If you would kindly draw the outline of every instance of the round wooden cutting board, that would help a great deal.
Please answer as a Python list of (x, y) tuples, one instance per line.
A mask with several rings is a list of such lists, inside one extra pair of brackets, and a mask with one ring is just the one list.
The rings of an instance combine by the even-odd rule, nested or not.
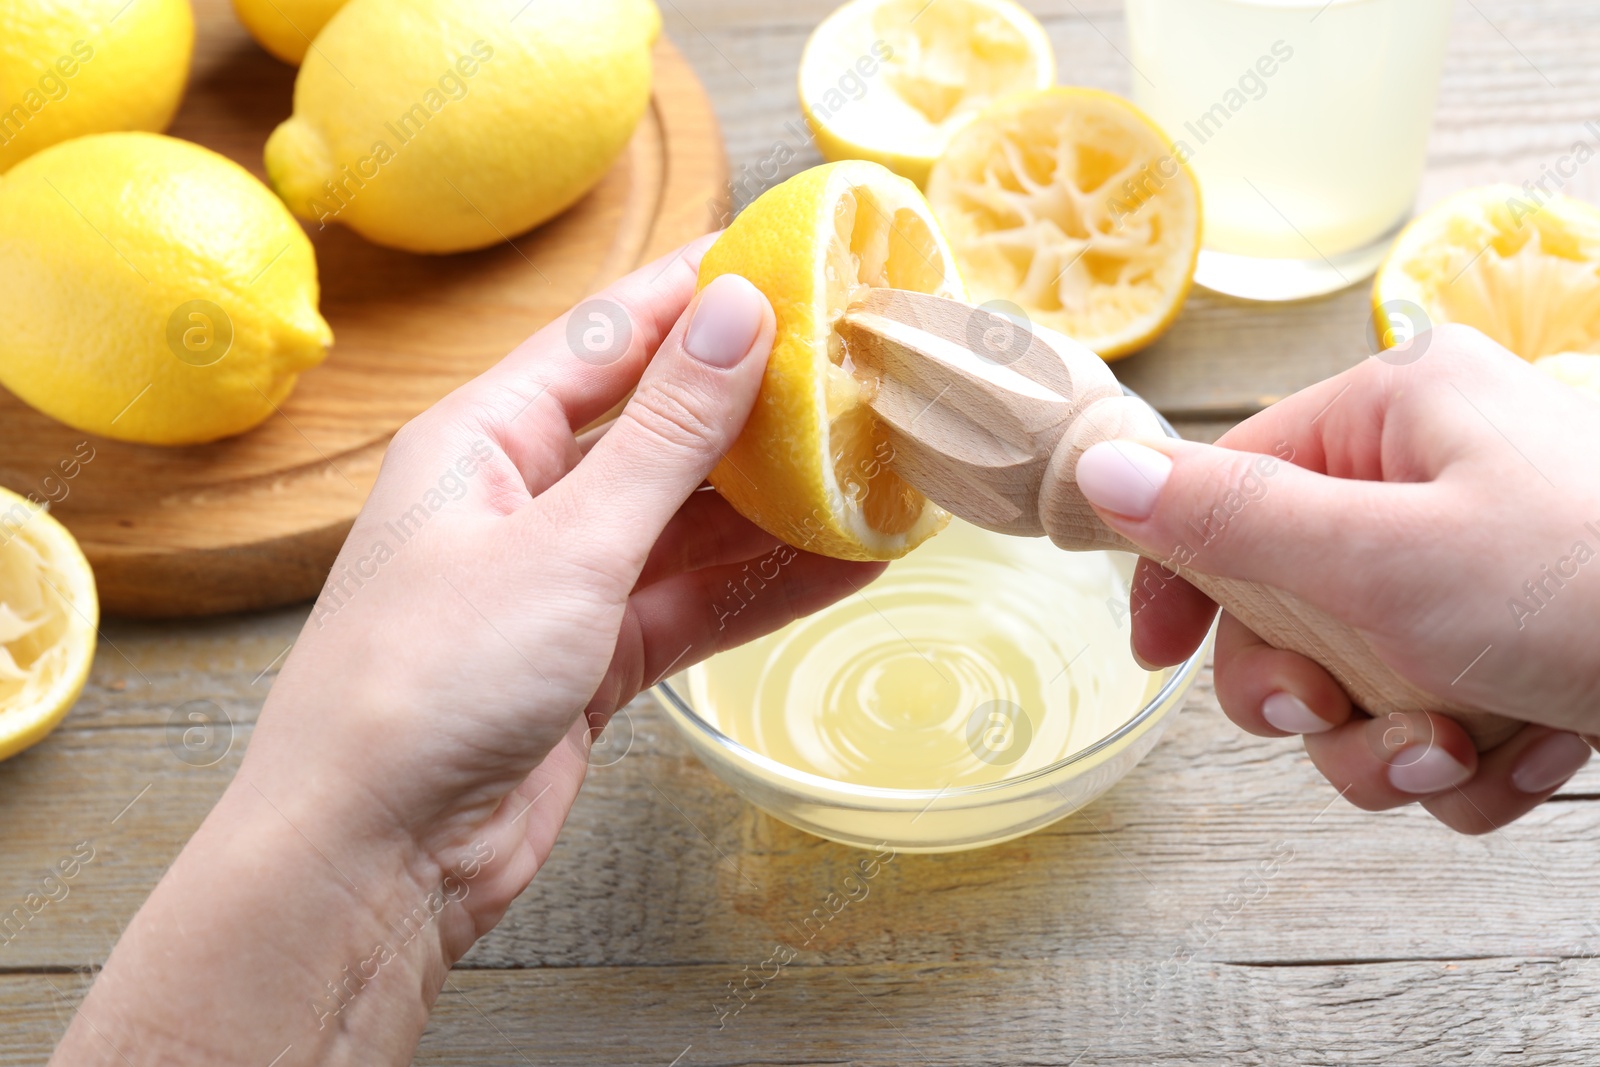
[[(705, 93), (679, 53), (665, 40), (657, 47), (654, 102), (622, 158), (595, 190), (560, 219), (488, 251), (444, 257), (415, 256), (372, 246), (339, 226), (311, 232), (320, 268), (323, 312), (337, 335), (326, 364), (305, 374), (279, 415), (247, 434), (212, 445), (173, 449), (129, 445), (82, 434), (39, 414), (0, 389), (0, 484), (45, 502), (77, 537), (92, 564), (107, 613), (143, 616), (195, 615), (263, 608), (314, 598), (375, 478), (388, 441), (400, 425), (495, 361), (590, 292), (713, 227), (727, 198), (727, 165), (717, 126)], [(294, 71), (265, 54), (236, 22), (225, 0), (196, 0), (199, 35), (189, 94), (170, 134), (211, 147), (263, 177), (262, 150), (269, 132), (290, 113)]]

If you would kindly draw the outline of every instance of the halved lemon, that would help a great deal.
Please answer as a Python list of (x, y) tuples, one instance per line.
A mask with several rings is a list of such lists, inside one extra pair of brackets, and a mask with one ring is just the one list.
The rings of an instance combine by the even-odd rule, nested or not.
[(1067, 335), (1110, 360), (1143, 348), (1165, 332), (1177, 316), (1192, 285), (1201, 239), (1200, 188), (1180, 152), (1156, 125), (1128, 101), (1101, 90), (1062, 87), (1017, 95), (998, 102), (958, 134), (930, 174), (927, 196), (950, 241), (975, 301), (1007, 301), (1020, 307), (1033, 321)]
[(1474, 189), (1451, 196), (1417, 218), (1403, 231), (1376, 277), (1373, 299), (1378, 337), (1388, 340), (1420, 309), (1430, 323), (1462, 323), (1476, 328), (1529, 362), (1565, 353), (1600, 353), (1600, 208), (1564, 196), (1535, 199), (1521, 188), (1503, 185)]
[(40, 506), (8, 490), (0, 489), (0, 759), (8, 758), (43, 739), (67, 715), (86, 682), (95, 649), (99, 604), (90, 566), (70, 533)]
[(809, 39), (800, 64), (799, 91), (802, 109), (826, 160), (861, 159), (875, 161), (921, 185), (953, 135), (994, 99), (1012, 92), (1049, 86), (1055, 80), (1055, 61), (1049, 41), (1037, 19), (1010, 0), (850, 0), (822, 22)]
[(769, 298), (776, 313), (777, 333), (758, 401), (740, 438), (712, 474), (709, 481), (745, 516), (784, 541), (810, 552), (848, 559), (898, 558), (945, 526), (949, 516), (893, 473), (887, 433), (869, 408), (871, 378), (857, 377), (835, 326), (847, 307), (868, 287), (886, 287), (966, 299), (949, 247), (917, 186), (872, 162), (848, 161), (812, 168), (771, 189), (746, 208), (704, 256), (699, 279), (701, 287), (727, 272), (743, 275)]

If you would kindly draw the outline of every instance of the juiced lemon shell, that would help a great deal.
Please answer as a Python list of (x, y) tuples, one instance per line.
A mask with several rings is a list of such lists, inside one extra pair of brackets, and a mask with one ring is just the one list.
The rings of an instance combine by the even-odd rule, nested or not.
[[(1565, 353), (1600, 353), (1600, 209), (1572, 198), (1535, 196), (1513, 185), (1471, 189), (1446, 199), (1414, 220), (1402, 233), (1376, 277), (1373, 298), (1378, 337), (1392, 340), (1396, 332), (1449, 322), (1471, 325), (1530, 362)], [(1418, 307), (1426, 317), (1423, 323), (1409, 322)]]
[(891, 451), (833, 325), (864, 286), (903, 288), (964, 299), (965, 293), (947, 243), (916, 186), (873, 163), (849, 161), (813, 168), (775, 187), (746, 208), (705, 256), (699, 277), (702, 286), (723, 273), (738, 273), (765, 292), (776, 311), (778, 330), (761, 393), (743, 434), (711, 476), (711, 482), (742, 514), (785, 541), (811, 552), (849, 559), (898, 558), (943, 527), (949, 516), (893, 474)]
[(1002, 99), (957, 135), (930, 175), (927, 195), (951, 242), (975, 301), (1003, 300), (1019, 306), (1032, 321), (1065, 334), (1110, 361), (1149, 345), (1174, 322), (1191, 288), (1201, 243), (1200, 187), (1177, 149), (1157, 126), (1128, 101), (1101, 90), (1059, 87)]
[(295, 85), (294, 114), (273, 133), (266, 146), (265, 165), (272, 184), (296, 214), (308, 220), (345, 224), (375, 243), (415, 252), (449, 253), (493, 246), (546, 221), (570, 206), (596, 184), (624, 149), (650, 101), (653, 47), (661, 19), (651, 0), (533, 0), (510, 18), (504, 4), (487, 0), (350, 0), (327, 24), (303, 63)]
[(41, 507), (0, 487), (0, 759), (7, 758), (38, 742), (59, 724), (81, 692), (92, 664), (98, 621), (98, 602), (91, 569), (71, 535)]
[(1038, 21), (1014, 0), (850, 0), (825, 19), (808, 40), (799, 71), (799, 102), (826, 160), (862, 159), (879, 163), (920, 184), (955, 133), (995, 99), (1017, 91), (1048, 87), (1055, 79), (1055, 62), (1050, 42)]
[(1600, 355), (1588, 353), (1559, 353), (1534, 360), (1534, 366), (1555, 378), (1596, 398), (1600, 398)]

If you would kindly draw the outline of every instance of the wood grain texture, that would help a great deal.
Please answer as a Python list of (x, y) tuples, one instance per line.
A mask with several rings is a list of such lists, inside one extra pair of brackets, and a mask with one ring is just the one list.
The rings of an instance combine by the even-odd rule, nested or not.
[(1058, 442), (1096, 401), (1124, 395), (1110, 367), (1093, 352), (1052, 331), (1024, 326), (989, 310), (930, 295), (879, 288), (853, 305), (836, 327), (856, 367), (872, 376), (871, 407), (886, 429), (897, 473), (947, 510), (983, 528), (1026, 538), (1044, 535), (1039, 506), (1041, 488)]
[[(1255, 1067), (1337, 1067), (1456, 1064), (1590, 1067), (1593, 1033), (1584, 1020), (1600, 990), (1600, 963), (1536, 958), (1336, 965), (1309, 969), (1206, 964), (1151, 964), (1135, 960), (822, 967), (794, 962), (719, 1028), (715, 997), (741, 967), (689, 965), (664, 968), (457, 972), (447, 984), (415, 1063), (443, 1067), (528, 1064), (752, 1067), (783, 1064), (899, 1067), (906, 1064), (1144, 1067), (1214, 1063)], [(38, 1063), (84, 991), (78, 975), (0, 977), (0, 1007), (10, 1024), (0, 1043), (0, 1064)]]
[[(1415, 809), (1373, 815), (1353, 810), (1313, 770), (1298, 743), (1246, 737), (1225, 720), (1204, 677), (1159, 746), (1129, 778), (1085, 811), (1026, 839), (974, 853), (900, 858), (724, 1030), (717, 1030), (719, 998), (816, 907), (857, 853), (798, 833), (753, 811), (700, 767), (647, 699), (629, 707), (633, 744), (625, 760), (594, 773), (549, 864), (500, 925), (452, 975), (417, 1061), (428, 1065), (619, 1064), (1047, 1064), (1076, 1067), (1591, 1064), (1600, 993), (1600, 899), (1593, 890), (1600, 768), (1587, 768), (1553, 801), (1499, 835), (1462, 839)], [(194, 622), (108, 622), (88, 691), (59, 734), (0, 768), (0, 900), (16, 902), (49, 865), (87, 835), (105, 848), (66, 901), (51, 905), (0, 952), (0, 1064), (38, 1064), (62, 1029), (94, 966), (220, 791), (239, 753), (208, 769), (184, 765), (166, 745), (165, 723), (188, 702), (209, 699), (234, 719), (242, 740), (307, 610), (291, 608)], [(1534, 177), (1600, 114), (1600, 10), (1587, 0), (1476, 0), (1459, 4), (1424, 197), (1485, 181)], [(1116, 368), (1195, 439), (1211, 440), (1262, 404), (1365, 357), (1365, 295), (1361, 292), (1262, 310), (1197, 294), (1168, 340)], [(727, 134), (740, 198), (781, 141), (796, 154), (776, 170), (791, 174), (818, 159), (795, 129), (794, 72), (805, 37), (833, 0), (673, 0), (662, 5), (668, 31), (708, 87)], [(1130, 83), (1118, 0), (1026, 0), (1051, 32), (1066, 80), (1124, 90)], [(1572, 188), (1600, 200), (1600, 160), (1574, 177)], [(1259, 872), (1284, 842), (1295, 851), (1267, 880)], [(153, 787), (113, 825), (108, 822), (148, 784)]]
[[(417, 256), (373, 246), (343, 227), (308, 227), (318, 256), (323, 311), (337, 335), (327, 363), (305, 374), (278, 414), (248, 434), (210, 445), (170, 450), (88, 438), (0, 392), (0, 484), (28, 493), (87, 440), (94, 451), (52, 510), (78, 537), (95, 570), (107, 612), (148, 616), (190, 615), (276, 606), (315, 596), (374, 479), (389, 439), (402, 424), (481, 371), (589, 293), (714, 226), (727, 170), (715, 119), (692, 70), (668, 41), (656, 51), (655, 98), (624, 155), (585, 200), (550, 223), (489, 250), (454, 256)], [(198, 37), (193, 82), (171, 134), (211, 147), (263, 177), (262, 148), (270, 132), (290, 111), (294, 71), (260, 52), (233, 17), (226, 0), (197, 3)]]

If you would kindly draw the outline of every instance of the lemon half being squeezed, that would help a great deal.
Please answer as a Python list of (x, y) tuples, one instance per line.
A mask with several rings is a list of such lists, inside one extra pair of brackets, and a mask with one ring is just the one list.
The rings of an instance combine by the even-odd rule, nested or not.
[(950, 516), (893, 473), (888, 436), (870, 408), (870, 376), (857, 377), (835, 325), (852, 302), (868, 287), (886, 287), (966, 299), (953, 256), (925, 200), (914, 184), (871, 162), (849, 161), (812, 168), (772, 189), (746, 208), (703, 258), (700, 286), (725, 273), (742, 274), (769, 298), (777, 316), (777, 332), (759, 398), (740, 438), (711, 475), (711, 482), (744, 516), (790, 544), (822, 555), (863, 560), (898, 558), (945, 526)]

